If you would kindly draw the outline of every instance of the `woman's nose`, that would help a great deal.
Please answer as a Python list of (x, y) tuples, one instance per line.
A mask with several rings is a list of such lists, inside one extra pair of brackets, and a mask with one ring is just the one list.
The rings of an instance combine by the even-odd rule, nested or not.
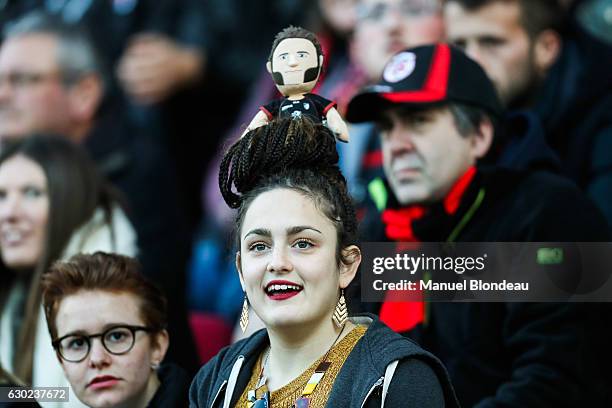
[(21, 213), (22, 207), (22, 203), (19, 197), (15, 194), (5, 194), (0, 197), (0, 219), (5, 220), (17, 217)]
[(272, 250), (271, 258), (268, 266), (268, 271), (273, 272), (287, 272), (292, 270), (292, 265), (289, 259), (286, 249), (277, 247)]
[(90, 365), (94, 367), (98, 367), (110, 364), (111, 356), (109, 352), (105, 349), (100, 340), (96, 338), (91, 338), (91, 347), (90, 351), (89, 358)]

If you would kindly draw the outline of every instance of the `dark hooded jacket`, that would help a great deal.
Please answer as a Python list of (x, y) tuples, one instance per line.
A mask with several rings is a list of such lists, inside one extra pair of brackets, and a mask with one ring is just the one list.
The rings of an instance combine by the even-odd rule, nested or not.
[[(353, 349), (336, 378), (326, 406), (335, 408), (350, 407), (381, 407), (381, 394), (386, 378), (390, 383), (385, 401), (385, 407), (458, 407), (456, 399), (445, 369), (436, 357), (422, 349), (413, 342), (393, 332), (386, 326), (373, 317), (355, 317), (355, 323), (364, 323), (371, 322), (366, 332)], [(229, 406), (234, 407), (250, 378), (257, 359), (269, 344), (266, 330), (261, 330), (250, 337), (222, 350), (217, 356), (202, 368), (192, 383), (190, 391), (190, 407), (222, 407), (226, 398), (231, 399)]]
[[(490, 407), (549, 407), (602, 406), (606, 387), (606, 370), (610, 363), (610, 354), (606, 345), (610, 339), (607, 304), (551, 303), (484, 303), (480, 302), (460, 303), (429, 303), (427, 320), (406, 334), (440, 358), (447, 367), (461, 406)], [(447, 214), (440, 203), (429, 206), (426, 216), (411, 221), (411, 228), (420, 242), (444, 242), (452, 235), (457, 242), (569, 242), (605, 241), (609, 239), (604, 219), (591, 202), (585, 198), (573, 183), (549, 172), (519, 171), (507, 169), (480, 167), (461, 198), (461, 202), (455, 213)], [(399, 207), (389, 188), (388, 208)], [(378, 239), (385, 240), (383, 229)]]
[(542, 120), (548, 141), (558, 153), (562, 162), (563, 173), (575, 181), (578, 186), (589, 195), (605, 216), (612, 232), (612, 156), (612, 72), (612, 46), (595, 38), (574, 22), (570, 27), (569, 34), (564, 40), (562, 54), (547, 75), (534, 110)]

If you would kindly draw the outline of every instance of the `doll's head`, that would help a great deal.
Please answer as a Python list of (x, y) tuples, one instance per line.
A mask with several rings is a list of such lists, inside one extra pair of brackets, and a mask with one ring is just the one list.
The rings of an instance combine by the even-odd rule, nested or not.
[(323, 60), (323, 55), (321, 45), (313, 33), (300, 27), (290, 26), (281, 31), (275, 38), (267, 64), (267, 68), (279, 90), (283, 95), (288, 96), (310, 92), (314, 87), (319, 77)]

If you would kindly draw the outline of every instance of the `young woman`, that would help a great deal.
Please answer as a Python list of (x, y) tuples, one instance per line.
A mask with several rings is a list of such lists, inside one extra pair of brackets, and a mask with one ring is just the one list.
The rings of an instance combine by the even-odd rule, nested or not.
[(67, 386), (67, 382), (55, 356), (41, 307), (40, 279), (51, 263), (79, 252), (92, 252), (97, 250), (114, 251), (128, 255), (136, 255), (136, 238), (133, 229), (108, 188), (99, 177), (93, 163), (81, 149), (66, 140), (49, 136), (31, 137), (4, 147), (0, 159), (0, 366), (25, 384), (37, 386)]
[(190, 389), (190, 404), (195, 407), (381, 407), (383, 400), (386, 407), (432, 407), (455, 406), (456, 400), (445, 369), (436, 358), (368, 315), (348, 320), (344, 292), (355, 277), (362, 256), (356, 243), (357, 222), (344, 179), (338, 170), (334, 136), (327, 129), (306, 119), (282, 119), (250, 132), (230, 148), (221, 164), (220, 185), (223, 196), (230, 207), (238, 208), (236, 265), (245, 294), (243, 324), (251, 306), (267, 328), (224, 350), (200, 370)]
[(189, 380), (183, 370), (173, 365), (160, 366), (169, 345), (169, 337), (165, 328), (167, 324), (167, 301), (163, 294), (139, 273), (139, 265), (134, 259), (118, 255), (98, 252), (92, 255), (83, 254), (74, 256), (67, 262), (56, 262), (43, 277), (43, 302), (49, 330), (57, 356), (76, 395), (87, 406), (96, 408), (109, 407), (143, 408), (148, 407), (178, 407), (186, 405)]

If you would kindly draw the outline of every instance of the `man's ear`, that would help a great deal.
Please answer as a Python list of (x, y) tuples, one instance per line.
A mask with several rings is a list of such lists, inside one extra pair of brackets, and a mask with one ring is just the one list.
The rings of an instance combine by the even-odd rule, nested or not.
[(236, 268), (239, 275), (239, 278), (240, 282), (243, 292), (246, 292), (245, 287), (241, 266), (241, 257), (240, 250), (236, 252), (235, 260)]
[(79, 123), (88, 123), (94, 120), (97, 110), (102, 100), (103, 94), (103, 86), (101, 78), (95, 74), (88, 74), (79, 79), (75, 84), (71, 85), (69, 92), (70, 110), (73, 120)]
[(488, 152), (492, 144), (494, 135), (494, 127), (492, 122), (488, 116), (484, 116), (479, 125), (476, 132), (471, 136), (471, 148), (474, 158), (479, 159), (483, 158)]
[(342, 260), (340, 264), (340, 273), (339, 280), (340, 288), (345, 289), (352, 282), (355, 277), (362, 259), (360, 248), (355, 245), (352, 245), (347, 247), (342, 250)]
[(544, 77), (553, 64), (555, 63), (561, 51), (562, 43), (561, 35), (554, 30), (548, 29), (539, 33), (534, 41), (533, 49), (534, 57), (534, 62), (536, 70), (540, 78)]
[(271, 61), (267, 61), (266, 64), (266, 68), (267, 70), (271, 75), (272, 71), (272, 66)]

